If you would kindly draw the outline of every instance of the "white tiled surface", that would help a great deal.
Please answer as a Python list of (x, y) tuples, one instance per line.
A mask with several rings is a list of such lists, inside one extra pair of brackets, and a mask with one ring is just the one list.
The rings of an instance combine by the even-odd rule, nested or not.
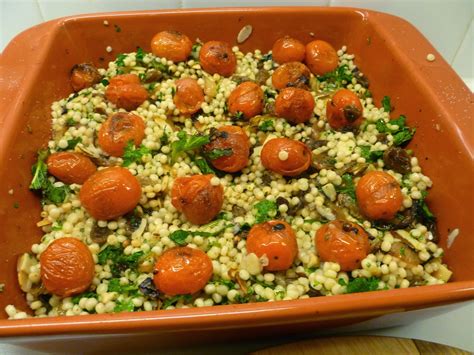
[[(0, 0), (0, 51), (18, 33), (43, 21), (59, 17), (84, 13), (111, 11), (142, 10), (166, 8), (226, 6), (309, 5), (351, 6), (372, 9), (389, 13), (405, 18), (417, 27), (431, 42), (467, 83), (474, 81), (473, 58), (473, 24), (474, 0), (293, 0), (134, 0)], [(462, 307), (431, 319), (424, 320), (410, 325), (371, 333), (380, 335), (416, 338), (458, 346), (474, 352), (474, 301), (462, 306)], [(0, 343), (0, 354), (24, 354), (24, 350)]]
[(474, 79), (474, 21), (471, 20), (469, 28), (453, 61), (452, 65), (461, 77), (465, 77), (469, 78)]

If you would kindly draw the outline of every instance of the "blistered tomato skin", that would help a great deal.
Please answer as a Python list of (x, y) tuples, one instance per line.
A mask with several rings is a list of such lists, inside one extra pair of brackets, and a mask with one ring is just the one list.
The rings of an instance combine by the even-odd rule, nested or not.
[(140, 80), (136, 74), (123, 74), (111, 78), (105, 93), (107, 100), (114, 104), (119, 108), (122, 108), (128, 111), (134, 110), (144, 102), (148, 97), (148, 91), (140, 84)]
[(299, 175), (308, 169), (311, 163), (312, 152), (304, 143), (287, 138), (274, 138), (265, 143), (262, 149), (260, 158), (263, 166), (267, 169), (282, 175), (291, 177)]
[(95, 269), (93, 257), (88, 247), (82, 242), (77, 239), (69, 237), (64, 237), (53, 241), (40, 256), (40, 264), (41, 268), (40, 272), (42, 283), (46, 290), (51, 293), (61, 297), (67, 297), (84, 292), (88, 289), (91, 284), (94, 277)]
[(313, 112), (315, 105), (314, 99), (310, 92), (302, 89), (294, 88), (286, 88), (281, 90), (276, 99), (275, 104), (275, 113), (280, 117), (284, 118), (291, 123), (296, 124), (307, 122), (313, 116)]
[(286, 36), (277, 40), (274, 44), (272, 48), (272, 56), (273, 60), (280, 64), (291, 62), (302, 62), (305, 57), (305, 47), (303, 43), (298, 40), (288, 36)]
[(200, 225), (210, 222), (221, 210), (223, 202), (224, 194), (222, 185), (215, 186), (211, 184), (211, 180), (215, 175), (207, 174), (209, 175), (196, 175), (188, 177), (179, 177), (174, 181), (171, 193), (172, 203), (177, 210), (183, 213), (189, 222)]
[(151, 46), (152, 52), (155, 56), (165, 58), (172, 61), (176, 63), (184, 61), (188, 58), (191, 52), (192, 48), (192, 42), (187, 36), (180, 32), (176, 31), (163, 31), (156, 34), (153, 38), (151, 42)]
[(218, 74), (225, 77), (231, 76), (235, 71), (237, 63), (236, 57), (232, 50), (232, 47), (228, 43), (221, 41), (209, 41), (202, 46), (199, 55), (200, 64), (203, 70), (210, 74)]
[(363, 108), (360, 100), (356, 94), (347, 89), (339, 89), (334, 95), (331, 100), (328, 100), (326, 104), (326, 114), (329, 125), (334, 129), (338, 130), (349, 127), (355, 127), (360, 125), (362, 121)]
[(272, 75), (272, 84), (277, 90), (281, 90), (288, 87), (294, 87), (302, 89), (309, 89), (310, 71), (307, 66), (302, 63), (298, 62), (290, 62), (282, 65), (277, 68)]
[(264, 266), (266, 271), (283, 271), (289, 269), (293, 263), (298, 251), (295, 233), (289, 224), (283, 221), (277, 220), (266, 222), (253, 226), (249, 232), (246, 245), (247, 253), (253, 253), (260, 257), (266, 256), (268, 260), (268, 265)]
[(139, 146), (141, 143), (145, 135), (145, 124), (142, 118), (134, 114), (130, 113), (119, 112), (113, 114), (102, 124), (98, 134), (98, 143), (101, 149), (110, 156), (119, 157), (123, 156), (124, 150), (129, 141), (133, 141), (135, 146)]
[(320, 227), (316, 233), (315, 238), (316, 249), (318, 254), (322, 261), (334, 262), (339, 264), (342, 271), (351, 271), (360, 267), (362, 261), (368, 254), (370, 250), (370, 246), (368, 234), (358, 225), (347, 221), (336, 220), (328, 223)]
[(250, 143), (249, 138), (244, 130), (240, 127), (227, 125), (218, 128), (211, 136), (211, 142), (204, 146), (204, 153), (210, 153), (214, 150), (219, 149), (231, 149), (231, 154), (210, 160), (211, 164), (217, 169), (231, 173), (238, 172), (247, 166), (250, 152)]
[(190, 115), (195, 113), (200, 110), (201, 106), (204, 101), (204, 94), (203, 90), (199, 85), (195, 79), (189, 78), (184, 78), (176, 81), (176, 92), (173, 98), (173, 102), (181, 113), (186, 115)]
[(338, 65), (338, 56), (336, 50), (327, 42), (320, 40), (316, 40), (311, 42), (306, 45), (306, 53), (305, 60), (306, 64), (314, 75), (323, 75), (336, 69)]
[(160, 256), (155, 265), (154, 272), (154, 283), (157, 289), (163, 293), (169, 296), (193, 294), (204, 288), (212, 276), (213, 268), (210, 258), (201, 250), (188, 247), (176, 247), (166, 251)]
[(48, 172), (66, 184), (83, 184), (90, 176), (96, 172), (97, 168), (93, 162), (87, 157), (79, 153), (71, 152), (58, 152), (50, 155), (47, 159)]
[(110, 167), (98, 171), (89, 178), (83, 185), (80, 191), (79, 196), (82, 205), (93, 218), (97, 220), (110, 220), (121, 216), (133, 210), (137, 205), (141, 196), (141, 187), (136, 177), (131, 174), (127, 169), (120, 167)]
[(400, 186), (396, 179), (386, 172), (380, 171), (372, 171), (365, 174), (358, 182), (356, 188), (356, 193), (357, 203), (362, 213), (368, 218), (374, 220), (391, 220), (401, 208), (403, 201), (403, 197)]
[(74, 91), (77, 92), (85, 88), (90, 87), (100, 82), (102, 77), (97, 69), (93, 64), (89, 63), (81, 63), (83, 64), (78, 64), (73, 67), (71, 71), (70, 80), (71, 85)]
[(253, 117), (262, 113), (264, 105), (264, 95), (263, 91), (260, 86), (252, 82), (244, 82), (237, 86), (231, 93), (228, 100), (228, 107), (230, 115), (235, 115), (240, 112), (243, 114), (244, 118), (248, 120)]

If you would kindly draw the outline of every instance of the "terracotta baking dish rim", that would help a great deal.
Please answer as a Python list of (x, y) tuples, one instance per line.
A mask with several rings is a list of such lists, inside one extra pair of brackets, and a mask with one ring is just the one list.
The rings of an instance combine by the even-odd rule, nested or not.
[[(430, 307), (467, 300), (474, 298), (474, 281), (460, 281), (443, 285), (394, 290), (363, 294), (356, 294), (291, 301), (219, 306), (199, 308), (103, 315), (39, 318), (31, 318), (23, 320), (0, 320), (0, 337), (57, 334), (81, 334), (154, 330), (165, 332), (225, 328), (232, 328), (304, 322), (333, 319), (352, 318), (371, 315), (376, 316), (392, 312), (400, 312), (422, 307)], [(187, 9), (146, 12), (142, 11), (132, 12), (104, 13), (69, 17), (50, 21), (36, 27), (44, 33), (48, 33), (44, 48), (48, 48), (61, 24), (80, 18), (108, 17), (168, 13), (193, 13), (230, 12), (289, 11), (302, 12), (309, 9), (315, 10), (311, 7), (272, 7), (266, 8)], [(29, 71), (22, 79), (24, 89), (18, 94), (14, 106), (0, 105), (0, 139), (8, 141), (14, 135), (8, 134), (14, 127), (14, 122), (2, 121), (8, 114), (10, 110), (15, 110), (28, 95), (34, 82), (35, 71)], [(355, 11), (377, 18), (375, 25), (380, 32), (384, 31), (382, 24), (384, 18), (395, 16), (365, 10), (346, 8), (331, 8), (331, 12), (344, 12)], [(461, 139), (471, 153), (474, 140), (460, 132)], [(41, 49), (40, 55), (29, 63), (40, 63), (47, 55), (47, 49)], [(413, 66), (406, 56), (397, 53), (405, 65)], [(1, 150), (10, 145), (4, 141), (0, 146), (0, 158), (5, 156)], [(444, 113), (449, 109), (438, 103), (437, 108)], [(439, 96), (427, 85), (431, 96)], [(18, 36), (15, 40), (21, 40), (24, 33)], [(3, 53), (13, 49), (9, 45)], [(439, 54), (433, 47), (433, 52), (440, 58)], [(357, 304), (357, 309), (354, 313), (353, 306)]]

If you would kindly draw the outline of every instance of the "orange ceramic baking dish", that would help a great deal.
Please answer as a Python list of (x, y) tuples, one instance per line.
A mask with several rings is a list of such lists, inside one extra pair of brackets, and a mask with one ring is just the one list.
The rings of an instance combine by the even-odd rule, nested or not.
[[(6, 48), (0, 60), (0, 248), (1, 252), (0, 281), (6, 284), (4, 292), (0, 294), (0, 336), (24, 340), (28, 336), (61, 335), (81, 339), (97, 334), (123, 334), (115, 342), (122, 344), (130, 337), (143, 343), (152, 338), (154, 344), (215, 339), (238, 338), (267, 334), (286, 333), (351, 324), (390, 313), (426, 308), (472, 299), (474, 295), (474, 223), (472, 208), (474, 200), (474, 161), (473, 95), (442, 57), (414, 27), (400, 18), (376, 12), (345, 8), (292, 7), (288, 8), (245, 8), (159, 11), (97, 14), (53, 20), (30, 29), (17, 36)], [(139, 46), (149, 51), (150, 38), (160, 30), (175, 29), (202, 40), (220, 39), (235, 44), (238, 31), (247, 24), (253, 25), (253, 35), (240, 47), (245, 51), (256, 49), (269, 50), (276, 39), (287, 34), (307, 43), (315, 37), (332, 43), (336, 49), (346, 44), (349, 52), (356, 54), (356, 63), (368, 77), (376, 103), (385, 95), (390, 96), (398, 114), (408, 115), (409, 124), (417, 128), (417, 133), (410, 145), (419, 159), (423, 170), (434, 182), (429, 203), (438, 218), (442, 246), (445, 250), (445, 261), (454, 273), (452, 282), (442, 285), (299, 300), (134, 313), (30, 319), (11, 321), (5, 319), (4, 306), (12, 303), (23, 310), (27, 307), (16, 281), (16, 259), (42, 236), (36, 225), (40, 218), (40, 202), (28, 188), (31, 177), (30, 169), (36, 157), (36, 151), (47, 143), (50, 133), (50, 104), (72, 92), (68, 80), (70, 68), (76, 63), (91, 62), (103, 67), (119, 53), (133, 51)], [(447, 234), (455, 228), (459, 228), (460, 234), (451, 247), (447, 248)], [(432, 63), (425, 59), (430, 52), (437, 58)], [(250, 331), (235, 331), (240, 328), (255, 328)], [(105, 50), (108, 45), (114, 49), (110, 54)], [(104, 19), (112, 25), (104, 27)], [(121, 26), (118, 33), (113, 25)]]

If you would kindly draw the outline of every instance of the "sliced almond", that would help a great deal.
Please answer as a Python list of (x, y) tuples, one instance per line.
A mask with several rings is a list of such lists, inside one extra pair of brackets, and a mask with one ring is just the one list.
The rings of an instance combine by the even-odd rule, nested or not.
[(245, 25), (240, 31), (237, 37), (237, 43), (241, 44), (242, 43), (246, 41), (250, 36), (252, 34), (253, 28), (251, 25)]

